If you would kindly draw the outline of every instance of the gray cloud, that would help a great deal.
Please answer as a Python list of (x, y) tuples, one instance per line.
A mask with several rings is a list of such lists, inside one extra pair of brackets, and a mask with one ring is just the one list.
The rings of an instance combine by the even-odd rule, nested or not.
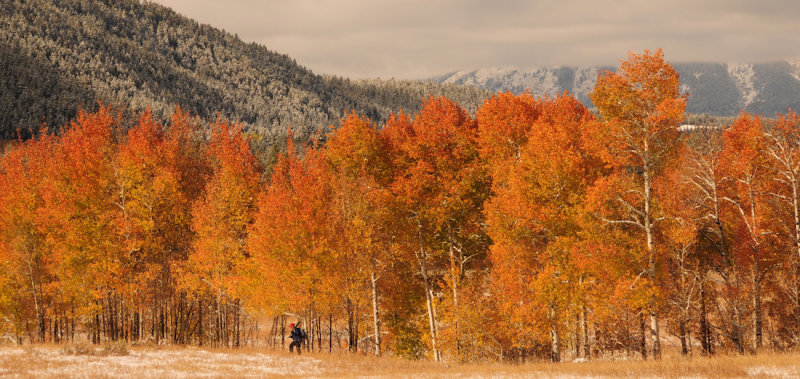
[(614, 64), (631, 50), (663, 48), (667, 59), (677, 62), (723, 61), (752, 62), (800, 58), (800, 30), (796, 21), (800, 15), (800, 2), (792, 0), (648, 0), (606, 0), (602, 1), (554, 0), (529, 1), (431, 0), (298, 0), (292, 1), (220, 0), (155, 0), (187, 16), (238, 35), (245, 41), (260, 43), (277, 52), (287, 54), (316, 72), (359, 78), (371, 77), (425, 78), (459, 69), (472, 69), (493, 66), (527, 66), (551, 64)]

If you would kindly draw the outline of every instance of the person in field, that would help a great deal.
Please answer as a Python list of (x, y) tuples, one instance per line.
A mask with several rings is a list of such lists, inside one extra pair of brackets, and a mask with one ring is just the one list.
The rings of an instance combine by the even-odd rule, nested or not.
[(289, 348), (290, 352), (292, 352), (295, 346), (298, 354), (301, 354), (301, 348), (303, 340), (306, 338), (306, 332), (300, 328), (300, 322), (296, 323), (298, 324), (291, 323), (290, 326), (291, 330), (290, 334), (290, 338), (294, 341), (290, 343)]

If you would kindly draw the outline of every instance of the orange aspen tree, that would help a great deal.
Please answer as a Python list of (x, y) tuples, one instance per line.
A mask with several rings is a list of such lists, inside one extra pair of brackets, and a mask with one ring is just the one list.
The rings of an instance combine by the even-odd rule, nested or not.
[(668, 327), (669, 333), (678, 337), (681, 343), (681, 355), (692, 355), (691, 331), (689, 327), (692, 320), (691, 312), (697, 296), (697, 289), (701, 276), (699, 268), (698, 245), (698, 231), (702, 227), (704, 210), (696, 206), (696, 187), (682, 174), (686, 166), (697, 162), (689, 152), (687, 147), (682, 148), (680, 164), (665, 173), (663, 181), (658, 182), (654, 190), (663, 200), (663, 207), (666, 218), (664, 224), (660, 247), (665, 251), (665, 265), (673, 286), (666, 288), (667, 310), (672, 316)]
[[(154, 318), (177, 309), (164, 309), (169, 301), (176, 295), (174, 277), (172, 270), (173, 265), (185, 260), (191, 241), (191, 198), (193, 190), (183, 177), (192, 174), (199, 180), (203, 179), (201, 170), (185, 165), (184, 156), (196, 146), (186, 135), (194, 129), (179, 109), (172, 117), (172, 128), (168, 131), (153, 119), (147, 110), (141, 116), (138, 124), (129, 131), (125, 140), (120, 146), (117, 161), (117, 197), (119, 232), (124, 239), (126, 264), (132, 270), (127, 287), (121, 289), (125, 294), (125, 298), (133, 307), (132, 338), (142, 338), (141, 325), (143, 306), (150, 305)], [(185, 343), (186, 325), (176, 323), (172, 328), (172, 342)], [(160, 340), (166, 337), (166, 324), (161, 320), (155, 337)], [(173, 314), (172, 317), (188, 321), (188, 316)], [(198, 157), (197, 164), (202, 165), (203, 159)], [(178, 309), (183, 309), (183, 304), (179, 304)]]
[[(243, 283), (242, 271), (249, 254), (245, 248), (248, 227), (252, 223), (260, 187), (260, 166), (250, 150), (250, 146), (241, 130), (241, 125), (234, 125), (224, 121), (218, 121), (212, 126), (208, 150), (212, 171), (203, 194), (195, 203), (192, 210), (192, 228), (197, 237), (181, 274), (184, 288), (213, 297), (215, 307), (213, 323), (214, 330), (213, 343), (239, 346), (239, 336), (236, 331), (230, 336), (229, 325), (238, 330), (236, 323), (239, 315), (241, 290)], [(233, 326), (228, 318), (231, 307), (233, 311)]]
[[(596, 215), (612, 226), (632, 226), (641, 232), (643, 239), (643, 247), (648, 263), (643, 269), (652, 285), (657, 286), (657, 263), (659, 259), (655, 239), (663, 215), (659, 213), (657, 205), (659, 200), (653, 192), (654, 183), (673, 162), (678, 141), (678, 127), (683, 118), (687, 96), (680, 94), (679, 74), (665, 60), (660, 49), (653, 53), (646, 51), (642, 54), (630, 53), (627, 60), (622, 62), (617, 73), (605, 72), (600, 75), (595, 88), (589, 97), (597, 108), (603, 122), (586, 135), (590, 147), (600, 155), (605, 162), (614, 168), (614, 172), (601, 188), (609, 191), (603, 196), (606, 200), (596, 208)], [(650, 334), (654, 359), (659, 359), (661, 354), (657, 296), (653, 294), (649, 302)], [(616, 184), (611, 187), (609, 180)]]
[(599, 171), (581, 144), (584, 127), (593, 121), (587, 109), (572, 97), (567, 95), (542, 102), (540, 115), (527, 131), (528, 142), (522, 146), (516, 158), (507, 161), (502, 168), (509, 175), (505, 185), (497, 187), (487, 206), (489, 234), (494, 243), (490, 251), (495, 286), (503, 308), (525, 325), (519, 334), (522, 341), (516, 342), (522, 347), (548, 336), (551, 344), (551, 359), (559, 362), (562, 352), (562, 339), (572, 304), (578, 303), (580, 276), (575, 256), (585, 190)]
[(161, 153), (167, 166), (167, 171), (176, 176), (178, 188), (176, 213), (170, 216), (178, 225), (170, 229), (175, 232), (177, 239), (173, 240), (169, 256), (170, 266), (166, 271), (172, 284), (174, 293), (180, 292), (181, 299), (185, 297), (191, 301), (188, 312), (195, 308), (197, 316), (197, 328), (189, 329), (190, 315), (183, 317), (186, 326), (182, 328), (183, 334), (183, 340), (179, 343), (186, 343), (194, 336), (196, 342), (202, 345), (204, 332), (202, 328), (204, 311), (208, 306), (202, 297), (193, 296), (185, 291), (180, 291), (176, 270), (186, 261), (193, 245), (196, 236), (192, 228), (192, 207), (203, 193), (204, 188), (212, 170), (204, 139), (204, 133), (201, 122), (183, 111), (180, 107), (176, 108), (169, 121), (169, 125)]
[(258, 199), (258, 208), (249, 231), (247, 245), (252, 264), (249, 268), (252, 294), (250, 296), (258, 308), (279, 313), (290, 312), (298, 314), (316, 307), (316, 313), (323, 311), (333, 312), (333, 302), (345, 298), (344, 283), (347, 273), (342, 271), (348, 262), (342, 259), (340, 252), (334, 250), (338, 229), (334, 229), (336, 221), (331, 212), (332, 192), (327, 170), (321, 152), (315, 149), (307, 149), (303, 160), (295, 149), (290, 136), (287, 154), (280, 156), (274, 166), (269, 185)]
[(392, 289), (381, 294), (386, 306), (383, 319), (386, 323), (388, 333), (384, 334), (382, 343), (396, 354), (419, 359), (427, 354), (422, 347), (430, 346), (430, 336), (426, 332), (430, 327), (428, 313), (422, 313), (426, 316), (422, 318), (418, 311), (429, 304), (424, 280), (408, 280), (421, 278), (420, 261), (416, 259), (420, 246), (418, 227), (409, 216), (406, 200), (398, 191), (397, 181), (401, 175), (408, 172), (408, 168), (412, 165), (412, 158), (406, 151), (408, 141), (412, 139), (414, 134), (411, 118), (403, 113), (390, 115), (380, 133), (386, 145), (393, 172), (393, 176), (387, 196), (383, 200), (387, 206), (385, 215), (388, 230), (394, 237), (391, 245), (393, 261), (391, 269), (385, 271), (381, 278), (386, 287)]
[(103, 335), (112, 341), (121, 338), (117, 314), (114, 310), (119, 297), (118, 288), (122, 287), (130, 269), (124, 265), (124, 252), (115, 221), (118, 209), (115, 203), (116, 195), (115, 161), (116, 151), (115, 131), (120, 120), (108, 107), (101, 106), (95, 113), (80, 113), (61, 137), (53, 164), (49, 167), (53, 180), (42, 189), (46, 205), (43, 216), (50, 232), (48, 236), (49, 248), (58, 263), (56, 271), (61, 281), (63, 291), (81, 307), (77, 311), (90, 319), (90, 332), (93, 342), (98, 343)]
[[(671, 194), (670, 198), (675, 205), (674, 209), (668, 209), (673, 218), (680, 220), (680, 224), (670, 224), (684, 230), (693, 217), (696, 230), (695, 247), (699, 310), (699, 336), (703, 354), (711, 354), (711, 330), (706, 303), (707, 294), (715, 289), (718, 296), (714, 296), (723, 304), (715, 308), (725, 312), (723, 319), (728, 321), (721, 327), (726, 328), (730, 336), (741, 335), (743, 307), (739, 293), (741, 287), (739, 269), (732, 255), (732, 237), (730, 212), (727, 211), (729, 203), (724, 200), (730, 193), (733, 180), (730, 176), (726, 154), (724, 154), (721, 130), (702, 130), (693, 133), (688, 139), (686, 147), (683, 151), (679, 173), (681, 177), (676, 183), (668, 182), (662, 191), (666, 194)], [(716, 273), (722, 280), (719, 285), (708, 279), (710, 273)], [(681, 209), (680, 205), (685, 205), (686, 200), (692, 204), (693, 208)], [(685, 256), (683, 250), (673, 251)]]
[(23, 336), (24, 324), (29, 318), (25, 313), (24, 303), (22, 300), (24, 293), (20, 285), (20, 281), (15, 279), (15, 272), (20, 267), (13, 262), (12, 251), (5, 242), (0, 240), (0, 315), (3, 315), (3, 319), (0, 323), (0, 331), (7, 336), (13, 335), (14, 341), (21, 346)]
[(461, 305), (458, 299), (459, 286), (469, 263), (481, 252), (483, 234), (481, 230), (483, 202), (488, 194), (488, 177), (477, 150), (477, 125), (461, 107), (444, 98), (430, 98), (424, 102), (422, 109), (405, 132), (391, 134), (402, 139), (393, 142), (401, 153), (396, 157), (398, 166), (393, 189), (410, 223), (405, 227), (416, 231), (414, 258), (419, 266), (425, 293), (433, 359), (439, 362), (442, 358), (439, 340), (439, 323), (437, 318), (434, 271), (437, 260), (444, 257), (448, 261), (444, 280), (450, 291), (450, 310), (455, 317), (451, 325), (455, 329), (456, 355), (460, 349), (458, 326), (458, 310)]
[[(762, 287), (769, 263), (769, 247), (766, 238), (770, 232), (768, 223), (771, 216), (767, 207), (767, 187), (770, 181), (767, 164), (766, 141), (761, 120), (743, 112), (730, 127), (723, 132), (723, 154), (730, 179), (730, 192), (723, 198), (729, 205), (735, 234), (733, 248), (734, 258), (741, 269), (749, 268), (753, 317), (752, 321), (753, 329), (753, 350), (761, 349), (763, 332)], [(735, 330), (733, 342), (741, 354), (745, 352), (745, 339), (743, 330)], [(745, 288), (738, 288), (740, 292)]]
[(36, 326), (37, 340), (44, 343), (47, 329), (48, 310), (51, 296), (45, 292), (45, 288), (53, 288), (57, 281), (50, 271), (55, 263), (52, 255), (47, 253), (46, 236), (47, 230), (43, 228), (39, 214), (45, 205), (41, 193), (42, 184), (46, 177), (47, 160), (52, 159), (55, 138), (46, 134), (37, 139), (29, 141), (24, 144), (10, 148), (0, 157), (0, 230), (0, 258), (4, 269), (2, 273), (3, 289), (2, 295), (4, 307), (11, 316), (15, 336), (19, 341), (29, 319), (28, 312), (32, 308)]
[[(506, 259), (503, 255), (519, 255), (518, 251), (509, 249), (497, 240), (496, 234), (502, 229), (513, 229), (514, 217), (508, 212), (516, 209), (502, 210), (505, 203), (496, 201), (496, 194), (506, 190), (512, 175), (510, 168), (518, 163), (521, 151), (527, 142), (529, 131), (540, 115), (541, 101), (533, 97), (529, 92), (519, 95), (507, 92), (494, 95), (483, 103), (476, 113), (479, 134), (478, 139), (481, 159), (485, 161), (491, 177), (491, 190), (494, 195), (487, 200), (485, 212), (490, 236), (494, 239), (488, 256), (494, 267), (491, 272), (493, 296), (498, 299), (507, 299), (511, 296), (521, 296), (528, 277), (518, 270), (514, 270), (516, 259)], [(521, 328), (503, 328), (508, 333), (500, 333), (497, 337), (502, 353), (505, 346), (510, 345), (524, 349), (529, 342), (535, 340), (529, 327)], [(497, 301), (498, 312), (508, 325), (528, 325), (523, 321), (526, 307), (520, 307), (512, 301)]]
[(780, 286), (789, 302), (788, 306), (780, 306), (782, 312), (788, 315), (786, 328), (795, 335), (800, 332), (800, 116), (791, 110), (785, 114), (779, 116), (772, 126), (765, 131), (766, 156), (768, 157), (771, 182), (768, 191), (774, 202), (775, 219), (777, 224), (775, 229), (780, 235), (787, 252), (780, 260), (790, 269), (774, 271), (781, 277)]
[(516, 96), (508, 91), (493, 96), (484, 102), (476, 113), (479, 135), (479, 146), (481, 158), (486, 161), (490, 171), (493, 189), (501, 188), (506, 184), (509, 173), (507, 169), (508, 165), (519, 159), (520, 151), (528, 141), (530, 128), (537, 120), (541, 113), (542, 103), (541, 99), (536, 99), (528, 92)]
[(332, 132), (324, 150), (325, 158), (332, 172), (332, 182), (334, 194), (334, 213), (338, 213), (336, 219), (341, 221), (343, 229), (344, 245), (338, 248), (354, 252), (355, 272), (368, 273), (368, 278), (358, 278), (359, 281), (369, 282), (372, 301), (373, 331), (376, 355), (380, 356), (382, 352), (379, 285), (378, 281), (386, 267), (391, 263), (391, 245), (393, 234), (390, 229), (389, 217), (388, 192), (393, 176), (393, 171), (386, 141), (369, 121), (354, 114), (351, 114), (341, 121), (341, 126)]

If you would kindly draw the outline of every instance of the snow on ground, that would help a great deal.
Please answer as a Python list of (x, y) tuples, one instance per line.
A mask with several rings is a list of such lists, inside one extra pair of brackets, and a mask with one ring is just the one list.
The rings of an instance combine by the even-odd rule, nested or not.
[(800, 368), (796, 367), (779, 367), (760, 366), (747, 369), (748, 376), (760, 376), (764, 377), (785, 378), (796, 378), (800, 377)]
[(0, 378), (92, 378), (96, 377), (125, 378), (201, 378), (218, 377), (253, 378), (287, 376), (302, 377), (331, 377), (484, 378), (527, 378), (532, 377), (558, 379), (589, 378), (609, 378), (619, 374), (623, 377), (652, 378), (672, 377), (699, 378), (705, 375), (735, 377), (800, 378), (800, 367), (784, 356), (768, 356), (758, 361), (730, 361), (739, 369), (715, 375), (714, 365), (706, 366), (709, 361), (702, 361), (695, 368), (674, 366), (662, 373), (659, 368), (637, 362), (579, 361), (565, 364), (561, 370), (554, 370), (546, 364), (534, 365), (529, 367), (509, 365), (461, 366), (444, 366), (411, 361), (377, 360), (373, 357), (337, 356), (324, 354), (316, 356), (307, 355), (299, 356), (281, 352), (266, 353), (256, 349), (210, 351), (192, 347), (134, 348), (125, 355), (118, 356), (102, 355), (103, 348), (96, 348), (94, 354), (82, 355), (66, 354), (62, 348), (52, 346), (0, 347)]
[(22, 377), (53, 378), (76, 377), (123, 377), (156, 378), (235, 377), (317, 376), (322, 373), (320, 361), (311, 357), (271, 355), (248, 353), (213, 352), (196, 349), (130, 351), (128, 355), (118, 356), (72, 355), (65, 354), (61, 350), (52, 348), (0, 348), (0, 377)]

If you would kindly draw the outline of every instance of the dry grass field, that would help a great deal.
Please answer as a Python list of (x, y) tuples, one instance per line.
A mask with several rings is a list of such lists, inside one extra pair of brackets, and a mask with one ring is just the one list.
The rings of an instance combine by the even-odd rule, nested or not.
[(764, 354), (756, 356), (719, 356), (711, 358), (682, 359), (678, 357), (666, 358), (660, 362), (648, 361), (599, 361), (552, 364), (542, 363), (519, 365), (450, 365), (390, 358), (376, 358), (362, 355), (318, 354), (291, 355), (287, 352), (277, 352), (259, 349), (211, 349), (164, 347), (136, 347), (120, 351), (97, 348), (75, 352), (61, 346), (35, 345), (22, 347), (0, 347), (0, 378), (130, 377), (143, 378), (240, 377), (383, 377), (479, 378), (488, 377), (594, 378), (615, 377), (642, 378), (742, 378), (746, 377), (765, 378), (800, 378), (800, 354)]

